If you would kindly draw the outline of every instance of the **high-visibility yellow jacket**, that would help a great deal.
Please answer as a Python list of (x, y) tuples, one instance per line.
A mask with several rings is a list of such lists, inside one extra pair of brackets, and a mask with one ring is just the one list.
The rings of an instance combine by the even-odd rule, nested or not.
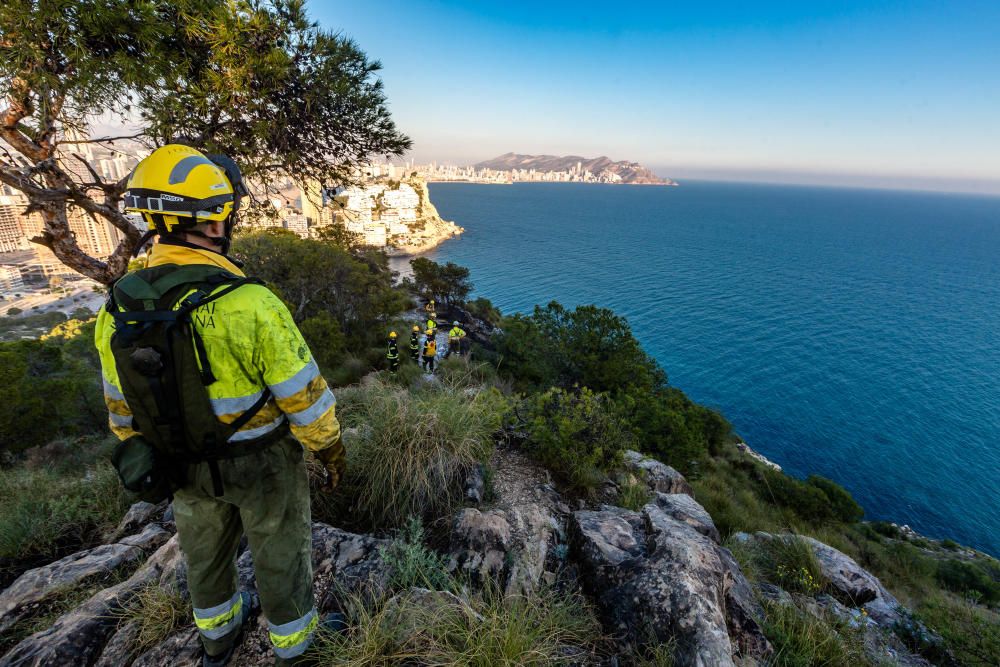
[[(206, 387), (216, 416), (224, 423), (232, 423), (261, 397), (266, 387), (273, 395), (262, 409), (229, 440), (234, 443), (255, 439), (279, 428), (287, 421), (294, 436), (310, 451), (321, 451), (333, 446), (340, 447), (340, 426), (335, 414), (335, 399), (285, 305), (268, 288), (255, 284), (247, 284), (195, 310), (192, 319), (204, 342), (206, 352), (217, 381)], [(134, 435), (131, 411), (125, 401), (110, 344), (115, 328), (114, 318), (102, 308), (98, 315), (94, 340), (101, 359), (105, 401), (108, 408), (111, 429), (122, 440)], [(221, 255), (210, 251), (157, 243), (150, 254), (149, 266), (201, 264), (216, 265), (236, 275), (244, 275), (237, 266)]]
[(466, 336), (466, 332), (458, 326), (452, 328), (449, 332), (449, 340), (455, 340), (460, 339)]

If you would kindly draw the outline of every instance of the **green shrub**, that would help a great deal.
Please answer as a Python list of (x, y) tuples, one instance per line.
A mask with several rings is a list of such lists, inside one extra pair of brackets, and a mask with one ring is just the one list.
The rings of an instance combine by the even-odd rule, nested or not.
[(47, 562), (100, 541), (102, 534), (116, 525), (130, 504), (114, 469), (104, 460), (94, 464), (71, 471), (53, 467), (31, 469), (24, 466), (0, 471), (0, 560), (7, 571), (0, 574), (4, 579), (20, 563)]
[(936, 664), (959, 664), (971, 667), (994, 667), (1000, 651), (1000, 614), (985, 608), (969, 599), (963, 599), (947, 593), (936, 593), (925, 598), (917, 607), (915, 618), (934, 631), (944, 640), (942, 645), (927, 642), (925, 637), (910, 637), (908, 643), (912, 649), (928, 658)]
[(495, 368), (489, 364), (470, 360), (464, 357), (458, 357), (452, 356), (440, 362), (437, 373), (438, 381), (453, 388), (458, 389), (491, 386), (495, 383), (497, 376)]
[(457, 589), (455, 582), (448, 572), (445, 559), (425, 545), (423, 527), (419, 519), (412, 517), (389, 546), (382, 549), (382, 557), (390, 572), (390, 586), (395, 590), (400, 591), (415, 587), (427, 588), (434, 590), (448, 590)]
[(339, 403), (343, 426), (358, 428), (356, 436), (345, 438), (348, 454), (348, 474), (340, 494), (351, 502), (350, 519), (364, 522), (365, 527), (390, 528), (403, 526), (411, 515), (431, 521), (449, 513), (463, 501), (463, 479), (470, 467), (488, 459), (493, 449), (493, 435), (500, 426), (507, 407), (504, 398), (494, 390), (470, 394), (434, 384), (411, 391), (402, 390), (379, 378), (372, 378), (362, 386), (341, 391)]
[(94, 323), (83, 323), (76, 320), (59, 324), (44, 340), (27, 340), (0, 344), (0, 449), (16, 452), (63, 437), (107, 432), (107, 414), (100, 387), (100, 371), (92, 341)]
[(984, 604), (993, 606), (1000, 603), (1000, 572), (995, 565), (992, 569), (984, 564), (952, 559), (940, 560), (937, 567), (936, 578), (946, 589), (963, 594), (976, 593)]
[(324, 372), (337, 368), (344, 356), (346, 341), (338, 321), (329, 312), (322, 312), (304, 320), (299, 324), (299, 328), (311, 351), (317, 363)]
[(607, 395), (596, 394), (587, 388), (568, 390), (552, 388), (544, 393), (528, 397), (520, 406), (519, 413), (525, 423), (529, 438), (526, 447), (529, 453), (569, 485), (573, 490), (591, 492), (604, 481), (610, 472), (620, 467), (624, 452), (632, 443), (623, 424), (611, 413)]
[(491, 589), (467, 600), (468, 608), (458, 603), (429, 604), (415, 594), (404, 594), (392, 600), (391, 604), (381, 601), (373, 604), (359, 596), (348, 600), (346, 608), (350, 630), (342, 635), (319, 631), (307, 661), (316, 666), (363, 667), (398, 665), (447, 665), (477, 667), (528, 665), (539, 666), (581, 664), (580, 656), (567, 653), (566, 648), (582, 649), (586, 658), (591, 658), (601, 633), (600, 626), (590, 605), (579, 596), (544, 589), (531, 597), (511, 595), (503, 596)]
[(465, 307), (473, 317), (482, 320), (491, 326), (495, 326), (501, 321), (502, 315), (500, 311), (496, 308), (488, 298), (480, 297), (474, 300), (466, 302)]
[(325, 377), (330, 385), (336, 387), (351, 385), (359, 382), (369, 370), (369, 366), (365, 361), (352, 356), (348, 356), (340, 361), (333, 370), (325, 373)]
[(588, 387), (598, 392), (616, 392), (631, 389), (648, 390), (666, 385), (666, 375), (635, 339), (626, 320), (609, 310), (590, 306), (580, 306), (571, 311), (552, 301), (544, 308), (537, 306), (531, 316), (520, 315), (504, 318), (501, 331), (494, 336), (494, 342), (503, 360), (501, 370), (515, 378), (521, 390), (542, 390), (552, 385), (566, 389), (576, 385)]
[(848, 491), (838, 484), (826, 478), (816, 475), (811, 475), (807, 478), (806, 483), (822, 491), (828, 500), (831, 513), (833, 519), (849, 523), (860, 521), (864, 514), (863, 508), (856, 502)]

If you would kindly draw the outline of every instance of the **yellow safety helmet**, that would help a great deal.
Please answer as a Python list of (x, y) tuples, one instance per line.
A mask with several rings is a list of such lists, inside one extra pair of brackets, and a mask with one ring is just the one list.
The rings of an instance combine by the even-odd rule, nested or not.
[(206, 155), (194, 148), (178, 144), (169, 144), (159, 148), (139, 163), (128, 178), (127, 190), (124, 194), (125, 210), (141, 214), (151, 231), (170, 234), (176, 227), (187, 228), (203, 222), (232, 221), (231, 216), (239, 207), (240, 198), (247, 193), (237, 165), (230, 158), (220, 155)]
[(391, 331), (389, 334), (389, 338), (393, 339), (397, 338), (397, 334), (395, 331)]
[(420, 330), (419, 326), (415, 325), (412, 327), (412, 331), (415, 332), (419, 332)]
[(434, 331), (431, 329), (427, 329), (425, 333), (426, 333), (426, 335), (430, 336), (434, 335)]

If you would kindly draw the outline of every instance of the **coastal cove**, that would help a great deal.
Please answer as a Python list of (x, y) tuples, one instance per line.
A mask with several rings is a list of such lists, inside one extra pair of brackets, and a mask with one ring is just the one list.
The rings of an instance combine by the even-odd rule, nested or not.
[(951, 538), (997, 555), (1000, 551), (996, 509), (1000, 502), (1000, 349), (1000, 265), (1000, 199), (905, 192), (688, 182), (683, 188), (639, 188), (569, 184), (517, 184), (507, 187), (450, 183), (430, 184), (432, 199), (443, 217), (466, 228), (464, 236), (446, 242), (427, 256), (470, 267), (477, 295), (488, 297), (505, 312), (523, 312), (554, 299), (570, 306), (595, 302), (627, 317), (643, 346), (666, 368), (672, 382), (695, 400), (719, 408), (752, 447), (800, 478), (815, 472), (844, 484), (867, 510), (867, 517), (905, 523), (932, 537)]

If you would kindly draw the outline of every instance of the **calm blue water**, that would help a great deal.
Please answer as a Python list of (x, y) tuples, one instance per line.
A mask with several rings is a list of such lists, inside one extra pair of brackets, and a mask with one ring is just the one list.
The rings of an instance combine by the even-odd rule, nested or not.
[(465, 226), (467, 234), (438, 248), (430, 257), (471, 267), (477, 294), (486, 295), (505, 312), (524, 311), (553, 299), (568, 305), (595, 303), (627, 316), (638, 338), (666, 369), (672, 382), (698, 401), (720, 408), (749, 443), (799, 477), (815, 472), (843, 483), (866, 508), (868, 516), (906, 523), (934, 537), (949, 537), (1000, 555), (1000, 199), (917, 193), (690, 182), (678, 188), (551, 184), (500, 186), (441, 183), (431, 185), (432, 198), (443, 216)]

